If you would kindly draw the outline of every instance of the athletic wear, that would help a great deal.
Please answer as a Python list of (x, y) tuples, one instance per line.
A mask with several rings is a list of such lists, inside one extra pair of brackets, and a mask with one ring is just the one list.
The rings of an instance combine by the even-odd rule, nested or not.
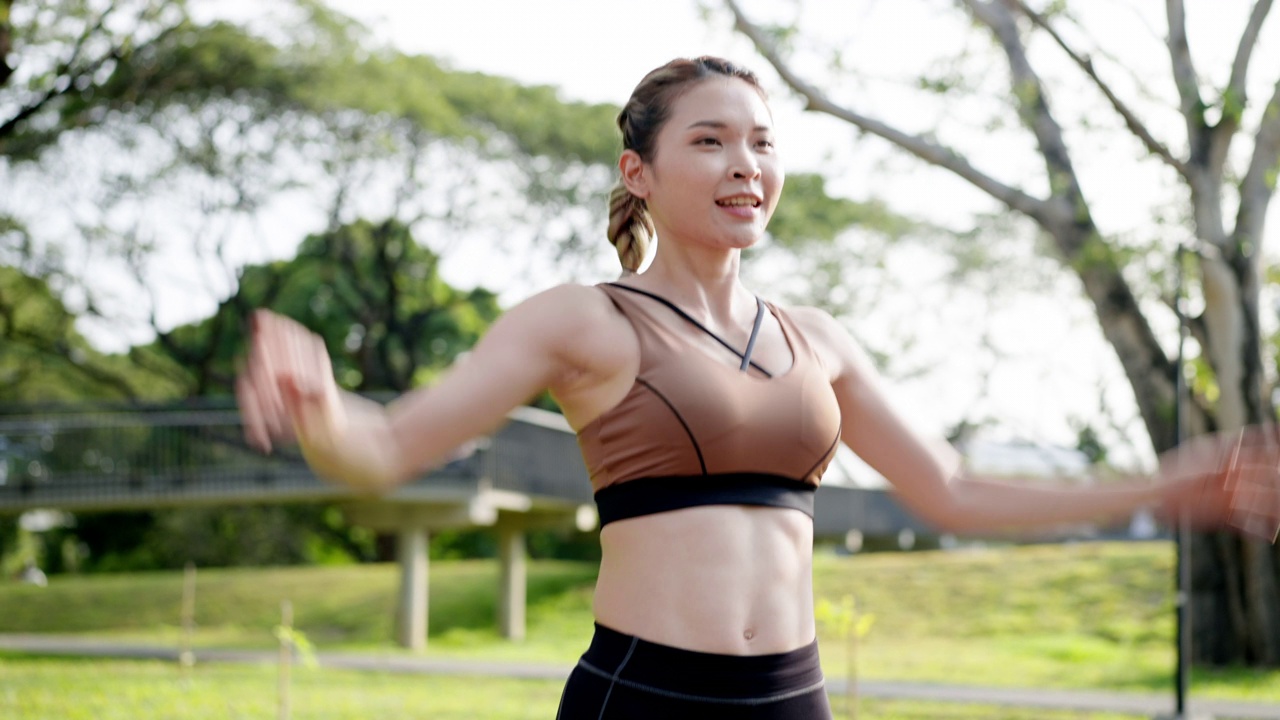
[(805, 647), (785, 653), (756, 656), (736, 656), (690, 651), (649, 642), (598, 625), (590, 646), (572, 672), (564, 690), (556, 720), (829, 720), (832, 716), (823, 684), (816, 641)]
[[(634, 385), (622, 401), (579, 431), (578, 439), (594, 490), (602, 526), (614, 521), (695, 506), (729, 504), (795, 508), (812, 516), (814, 491), (833, 456), (840, 436), (840, 409), (818, 355), (784, 311), (757, 298), (757, 313), (746, 348), (739, 350), (668, 301), (638, 288), (613, 283), (600, 286), (634, 327), (639, 342), (640, 362)], [(598, 625), (590, 646), (570, 676), (562, 697), (557, 720), (831, 720), (816, 643), (792, 651), (760, 656), (723, 655), (679, 649), (639, 639)], [(792, 355), (791, 366), (772, 373), (750, 358), (766, 312), (777, 319)]]
[[(740, 351), (663, 298), (639, 289), (611, 282), (600, 286), (634, 327), (640, 346), (640, 366), (633, 388), (620, 403), (580, 430), (577, 437), (595, 492), (602, 526), (616, 520), (700, 505), (739, 504), (796, 508), (813, 515), (813, 492), (835, 452), (840, 432), (840, 411), (826, 373), (816, 353), (783, 309), (759, 300), (757, 318), (747, 347)], [(793, 355), (792, 366), (773, 375), (750, 359), (765, 309), (777, 319)], [(729, 352), (741, 361), (738, 371), (725, 362)]]

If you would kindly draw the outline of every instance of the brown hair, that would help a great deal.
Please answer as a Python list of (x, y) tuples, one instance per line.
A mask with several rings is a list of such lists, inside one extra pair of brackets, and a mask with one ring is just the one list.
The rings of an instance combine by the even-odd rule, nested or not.
[[(678, 58), (648, 73), (636, 87), (616, 120), (622, 135), (624, 150), (634, 150), (644, 162), (651, 162), (655, 154), (657, 135), (669, 117), (675, 101), (696, 83), (713, 76), (735, 77), (749, 83), (763, 96), (764, 92), (756, 76), (750, 71), (721, 58), (704, 56), (693, 59)], [(644, 199), (634, 196), (620, 180), (610, 192), (607, 238), (615, 247), (625, 272), (637, 272), (655, 235), (655, 228)]]

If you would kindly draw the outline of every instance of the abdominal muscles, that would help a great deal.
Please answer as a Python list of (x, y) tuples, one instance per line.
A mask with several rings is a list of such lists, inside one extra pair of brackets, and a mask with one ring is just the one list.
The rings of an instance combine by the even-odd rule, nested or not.
[(702, 506), (613, 522), (601, 531), (603, 558), (595, 596), (596, 620), (609, 628), (654, 642), (697, 651), (739, 655), (756, 655), (786, 652), (809, 644), (814, 638), (812, 579), (812, 519), (795, 509), (741, 506)]

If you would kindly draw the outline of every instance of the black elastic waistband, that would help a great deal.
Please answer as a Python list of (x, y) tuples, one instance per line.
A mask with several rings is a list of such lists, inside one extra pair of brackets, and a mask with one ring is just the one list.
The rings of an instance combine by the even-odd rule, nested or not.
[(812, 517), (814, 513), (814, 496), (816, 487), (808, 483), (777, 475), (753, 473), (723, 473), (706, 475), (651, 477), (629, 480), (605, 487), (594, 494), (602, 527), (613, 521), (691, 507), (711, 505), (749, 505), (788, 508), (799, 510)]
[(775, 699), (812, 690), (822, 685), (823, 679), (816, 640), (807, 646), (783, 653), (751, 656), (726, 655), (681, 649), (647, 641), (608, 628), (597, 623), (592, 641), (582, 659), (589, 671), (617, 676), (619, 680), (656, 690), (683, 695), (746, 702)]

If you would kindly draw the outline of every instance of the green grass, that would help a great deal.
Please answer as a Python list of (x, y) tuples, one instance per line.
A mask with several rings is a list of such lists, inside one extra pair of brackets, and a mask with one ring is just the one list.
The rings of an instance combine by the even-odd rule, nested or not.
[[(399, 578), (396, 565), (381, 565), (199, 570), (196, 575), (196, 647), (271, 647), (276, 643), (271, 630), (280, 622), (282, 600), (290, 600), (294, 610), (294, 624), (319, 648), (351, 650), (391, 648)], [(59, 633), (176, 644), (180, 636), (182, 573), (159, 572), (55, 577), (45, 589), (16, 584), (0, 585), (0, 633)], [(539, 632), (526, 653), (519, 644), (509, 647), (514, 656), (537, 660), (570, 660), (580, 654), (591, 634), (590, 603), (596, 568), (586, 563), (539, 561), (531, 564), (527, 593), (529, 627)], [(467, 561), (432, 564), (430, 575), (429, 635), (431, 644), (460, 651), (502, 649), (495, 627), (498, 575), (497, 562)]]
[[(171, 663), (27, 658), (0, 660), (0, 717), (27, 720), (134, 720), (138, 718), (164, 718), (168, 720), (217, 720), (277, 717), (277, 672), (272, 666), (198, 666), (185, 675)], [(294, 720), (363, 720), (380, 717), (410, 720), (546, 720), (555, 716), (561, 686), (558, 682), (484, 678), (416, 676), (344, 671), (296, 669), (290, 685), (290, 701)], [(974, 705), (866, 700), (859, 704), (861, 720), (1117, 720), (1134, 716), (1015, 709)], [(838, 698), (835, 707), (838, 718), (843, 708)]]
[[(820, 553), (814, 562), (817, 596), (836, 600), (852, 594), (860, 611), (874, 615), (874, 622), (858, 653), (861, 677), (984, 685), (1169, 692), (1172, 673), (1172, 549), (1165, 543), (1093, 544), (843, 557)], [(398, 570), (392, 565), (265, 569), (201, 570), (197, 580), (197, 647), (271, 647), (281, 599), (293, 602), (296, 624), (320, 650), (370, 650), (397, 652), (391, 642)], [(495, 631), (497, 562), (465, 561), (432, 564), (429, 654), (571, 664), (590, 641), (593, 565), (561, 562), (530, 563), (528, 637), (524, 643), (503, 642)], [(139, 574), (53, 578), (45, 590), (11, 583), (0, 585), (0, 632), (66, 633), (177, 645), (182, 573)], [(1197, 671), (1193, 680), (1196, 695), (1280, 702), (1280, 671)], [(823, 631), (824, 668), (829, 676), (842, 677), (846, 670), (844, 645)]]

